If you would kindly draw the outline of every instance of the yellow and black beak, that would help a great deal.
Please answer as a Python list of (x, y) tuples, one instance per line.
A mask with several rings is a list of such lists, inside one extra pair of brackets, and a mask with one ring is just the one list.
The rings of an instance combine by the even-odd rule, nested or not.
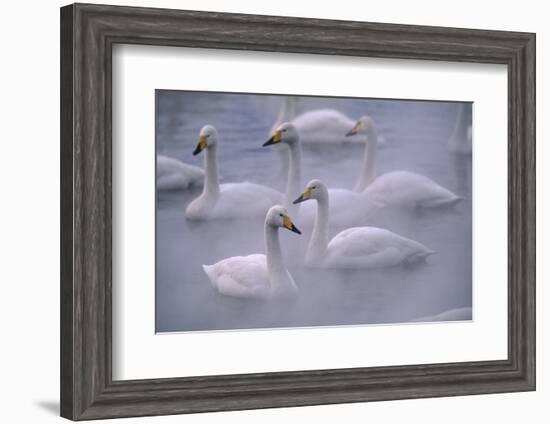
[(294, 199), (293, 204), (297, 204), (307, 200), (311, 198), (311, 188), (306, 188), (304, 192), (295, 200)]
[(282, 138), (282, 132), (283, 131), (279, 130), (274, 133), (274, 134), (269, 140), (265, 142), (262, 146), (263, 147), (275, 144), (281, 142)]
[(356, 135), (360, 127), (360, 122), (357, 122), (354, 126), (349, 132), (345, 134), (346, 137)]
[(284, 215), (283, 220), (283, 226), (287, 229), (298, 234), (301, 234), (301, 232), (293, 223), (288, 215)]
[(207, 141), (206, 136), (200, 136), (197, 146), (193, 152), (193, 154), (194, 156), (198, 154), (204, 150), (207, 146)]

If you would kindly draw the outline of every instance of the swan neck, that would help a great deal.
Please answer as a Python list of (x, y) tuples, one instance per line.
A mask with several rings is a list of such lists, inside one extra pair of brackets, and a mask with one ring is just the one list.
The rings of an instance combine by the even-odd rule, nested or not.
[(265, 223), (265, 230), (266, 256), (269, 279), (273, 290), (278, 288), (277, 286), (282, 284), (283, 279), (286, 275), (286, 268), (284, 267), (282, 253), (280, 245), (278, 228)]
[(320, 262), (324, 258), (328, 245), (328, 235), (329, 213), (329, 204), (328, 195), (317, 199), (317, 210), (312, 235), (308, 247), (308, 253), (307, 262), (310, 263)]
[(205, 179), (203, 191), (203, 195), (218, 195), (220, 191), (219, 184), (218, 170), (217, 153), (217, 147), (214, 145), (205, 149), (205, 157), (204, 161), (205, 173)]
[(469, 117), (467, 112), (467, 107), (461, 103), (459, 106), (459, 111), (456, 118), (454, 127), (453, 132), (451, 137), (451, 141), (456, 144), (465, 144), (467, 140), (467, 135), (469, 123)]
[(300, 194), (302, 186), (301, 177), (301, 145), (299, 141), (289, 145), (289, 166), (285, 196), (286, 206), (289, 210), (292, 209), (292, 201)]
[(365, 147), (363, 164), (359, 178), (354, 189), (357, 192), (362, 192), (373, 182), (376, 177), (376, 165), (377, 143), (377, 137), (376, 130), (372, 127), (368, 129)]
[(278, 126), (285, 122), (289, 122), (293, 120), (295, 116), (295, 101), (294, 97), (289, 96), (285, 96), (280, 109), (276, 120), (272, 128), (271, 133), (272, 133), (276, 130)]

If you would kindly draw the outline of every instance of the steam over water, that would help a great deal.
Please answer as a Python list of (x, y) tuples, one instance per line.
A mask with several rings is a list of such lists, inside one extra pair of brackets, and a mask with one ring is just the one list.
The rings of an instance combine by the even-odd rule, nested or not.
[[(280, 229), (280, 237), (285, 263), (300, 289), (298, 300), (282, 302), (245, 300), (223, 296), (214, 291), (201, 267), (231, 256), (264, 253), (263, 219), (217, 220), (189, 223), (183, 214), (190, 201), (200, 194), (200, 190), (157, 191), (156, 239), (156, 331), (161, 332), (358, 324), (399, 323), (432, 316), (454, 309), (472, 307), (472, 277), (471, 157), (449, 154), (448, 143), (456, 123), (459, 107), (458, 103), (301, 97), (297, 103), (297, 113), (320, 108), (336, 108), (354, 120), (369, 114), (375, 121), (384, 144), (378, 147), (377, 174), (395, 170), (405, 170), (421, 173), (466, 199), (452, 210), (416, 212), (389, 209), (364, 225), (379, 226), (422, 243), (437, 253), (418, 266), (376, 270), (340, 271), (308, 269), (303, 266), (303, 258), (312, 227), (293, 216), (294, 223), (302, 230), (302, 236)], [(205, 123), (215, 126), (219, 133), (218, 157), (220, 174), (224, 182), (251, 181), (282, 189), (285, 182), (278, 177), (278, 161), (270, 147), (262, 147), (278, 114), (283, 98), (276, 96), (157, 91), (156, 135), (157, 153), (203, 167), (203, 155), (193, 156), (200, 129)], [(344, 147), (313, 148), (303, 147), (303, 185), (313, 178), (322, 179), (328, 187), (353, 188), (362, 163), (364, 145), (350, 140)], [(331, 237), (346, 227), (330, 226)]]

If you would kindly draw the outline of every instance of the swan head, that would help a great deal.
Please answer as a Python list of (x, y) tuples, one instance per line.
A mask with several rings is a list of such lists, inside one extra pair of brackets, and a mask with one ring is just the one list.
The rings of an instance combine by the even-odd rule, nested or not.
[(297, 204), (311, 199), (315, 199), (317, 200), (325, 198), (328, 196), (328, 191), (326, 185), (322, 181), (317, 179), (312, 179), (306, 186), (303, 193), (295, 200), (294, 200), (293, 204)]
[(279, 205), (275, 205), (268, 210), (266, 217), (266, 224), (275, 228), (282, 227), (287, 229), (298, 234), (301, 234), (301, 232), (293, 223), (289, 216), (287, 211), (284, 207)]
[(375, 125), (374, 121), (370, 116), (364, 116), (360, 118), (349, 132), (344, 135), (347, 137), (352, 136), (358, 134), (365, 134), (367, 135), (375, 129)]
[(193, 150), (193, 155), (197, 155), (205, 149), (217, 145), (218, 139), (218, 134), (216, 129), (211, 125), (206, 125), (202, 127), (202, 128), (199, 134), (199, 140), (197, 145), (194, 151)]
[(283, 143), (290, 145), (297, 143), (299, 141), (299, 137), (298, 132), (293, 124), (289, 122), (285, 122), (278, 126), (269, 140), (264, 143), (263, 147), (276, 144)]

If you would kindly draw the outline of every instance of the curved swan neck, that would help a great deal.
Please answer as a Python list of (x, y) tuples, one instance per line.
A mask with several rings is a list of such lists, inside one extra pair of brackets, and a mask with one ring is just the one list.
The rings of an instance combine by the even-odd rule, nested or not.
[(292, 202), (299, 194), (302, 188), (301, 175), (301, 145), (299, 141), (297, 141), (292, 144), (289, 144), (289, 165), (286, 189), (285, 198), (287, 208), (292, 208)]
[(289, 280), (288, 273), (283, 263), (282, 251), (280, 245), (278, 228), (265, 223), (265, 234), (266, 256), (268, 276), (271, 287), (270, 286), (271, 293), (277, 295), (292, 291), (295, 289), (293, 282)]
[(283, 100), (282, 105), (279, 111), (278, 115), (272, 128), (270, 132), (271, 134), (276, 130), (278, 126), (284, 122), (289, 122), (293, 120), (295, 116), (295, 111), (296, 107), (295, 106), (296, 102), (294, 97), (289, 96), (285, 96)]
[(205, 149), (205, 157), (204, 161), (205, 173), (205, 179), (203, 191), (203, 195), (218, 195), (220, 191), (219, 184), (218, 172), (217, 153), (217, 145), (213, 145)]
[(459, 104), (459, 111), (456, 118), (455, 123), (451, 137), (451, 143), (455, 143), (457, 145), (462, 144), (466, 144), (468, 138), (469, 116), (467, 112), (467, 107), (463, 104)]
[(328, 245), (328, 234), (329, 212), (329, 205), (328, 192), (327, 194), (317, 199), (317, 210), (312, 235), (308, 246), (306, 262), (311, 264), (322, 260), (326, 252)]
[(361, 192), (365, 190), (372, 182), (376, 177), (376, 165), (377, 143), (377, 134), (374, 126), (370, 126), (367, 130), (363, 164), (358, 180), (354, 188), (354, 191)]
[(280, 123), (290, 121), (295, 117), (295, 100), (293, 97), (287, 96), (284, 99), (283, 105), (279, 113), (279, 115), (278, 119)]

